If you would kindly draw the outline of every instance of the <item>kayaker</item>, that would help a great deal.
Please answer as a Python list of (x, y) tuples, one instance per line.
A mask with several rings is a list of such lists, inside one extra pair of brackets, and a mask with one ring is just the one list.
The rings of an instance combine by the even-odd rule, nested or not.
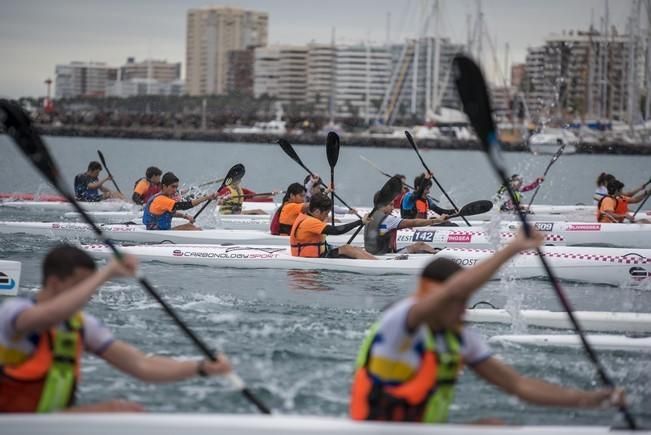
[(423, 270), (416, 290), (413, 295), (390, 306), (370, 329), (359, 351), (353, 382), (349, 409), (351, 417), (356, 420), (402, 421), (434, 423), (447, 422), (449, 408), (453, 401), (454, 387), (465, 364), (480, 377), (504, 391), (530, 403), (541, 405), (572, 407), (598, 407), (606, 403), (617, 405), (624, 403), (624, 395), (621, 390), (603, 389), (588, 391), (563, 387), (521, 375), (501, 359), (496, 357), (478, 333), (463, 324), (463, 318), (468, 301), (505, 263), (520, 252), (541, 246), (544, 239), (540, 233), (535, 232), (530, 239), (520, 233), (513, 242), (473, 267), (463, 268), (453, 261), (445, 258), (436, 258)]
[(61, 245), (51, 250), (44, 259), (42, 270), (42, 287), (34, 297), (20, 297), (9, 299), (0, 306), (0, 412), (126, 412), (143, 411), (143, 407), (138, 403), (116, 400), (92, 404), (76, 404), (75, 398), (82, 370), (82, 356), (86, 351), (104, 360), (117, 369), (142, 381), (156, 383), (180, 381), (198, 376), (210, 376), (228, 373), (232, 369), (229, 361), (221, 354), (217, 363), (207, 360), (180, 360), (148, 354), (114, 337), (111, 331), (97, 318), (83, 311), (84, 307), (102, 285), (114, 278), (135, 276), (138, 266), (136, 257), (127, 255), (121, 262), (113, 260), (98, 270), (94, 261), (86, 252), (69, 245)]
[(121, 193), (112, 191), (103, 185), (107, 182), (113, 179), (110, 175), (100, 181), (99, 175), (103, 168), (99, 162), (95, 161), (91, 161), (88, 165), (86, 172), (76, 175), (74, 181), (74, 188), (76, 200), (86, 202), (97, 202), (108, 199), (117, 199), (126, 200)]
[[(179, 183), (179, 179), (171, 172), (166, 172), (161, 179), (161, 191), (157, 194), (150, 198), (143, 209), (143, 223), (148, 230), (200, 230), (200, 228), (194, 225), (194, 220), (192, 216), (181, 212), (181, 211), (190, 209), (208, 200), (216, 200), (220, 205), (224, 198), (215, 193), (188, 200), (176, 200)], [(189, 223), (180, 225), (172, 228), (172, 217), (178, 217), (186, 219)]]
[(363, 219), (345, 224), (333, 226), (326, 223), (332, 204), (330, 198), (317, 192), (310, 201), (308, 212), (299, 214), (291, 228), (290, 239), (291, 252), (293, 256), (316, 258), (316, 257), (335, 258), (343, 257), (344, 258), (367, 259), (375, 260), (376, 258), (361, 248), (349, 245), (345, 245), (334, 248), (326, 242), (326, 236), (344, 234), (362, 224), (368, 222), (368, 216)]
[[(440, 215), (450, 215), (456, 212), (452, 209), (443, 209), (437, 206), (428, 196), (432, 186), (431, 175), (423, 173), (417, 176), (414, 180), (414, 191), (405, 193), (402, 200), (400, 209), (402, 218), (407, 219), (427, 219), (429, 209)], [(454, 225), (451, 221), (449, 224)]]
[[(598, 205), (600, 199), (608, 195), (607, 185), (611, 180), (615, 180), (617, 178), (613, 175), (602, 172), (597, 179), (597, 188), (593, 196), (593, 204)], [(651, 184), (651, 179), (639, 187), (631, 191), (626, 192), (622, 192), (622, 196), (633, 197), (644, 190), (645, 190), (648, 185)]]
[(394, 199), (393, 204), (393, 208), (396, 209), (400, 210), (401, 208), (402, 201), (405, 195), (409, 192), (409, 188), (407, 186), (407, 180), (405, 175), (400, 174), (396, 174), (395, 176), (400, 178), (400, 179), (402, 183), (402, 190), (400, 194)]
[[(381, 255), (398, 252), (397, 245), (397, 233), (398, 229), (420, 227), (441, 224), (447, 220), (447, 215), (444, 214), (436, 218), (430, 219), (404, 219), (392, 215), (394, 205), (393, 201), (383, 204), (378, 203), (380, 196), (380, 192), (376, 192), (374, 199), (374, 206), (378, 209), (370, 216), (370, 220), (364, 229), (364, 246), (366, 251), (374, 255)], [(435, 253), (439, 251), (423, 242), (417, 242), (406, 247), (400, 250), (410, 253)]]
[(235, 180), (230, 184), (223, 187), (218, 193), (226, 198), (223, 202), (219, 210), (220, 214), (229, 215), (264, 215), (268, 213), (260, 209), (243, 210), (242, 205), (246, 196), (252, 196), (256, 194), (254, 191), (241, 187), (241, 179)]
[[(307, 175), (304, 180), (304, 185), (306, 190), (305, 201), (308, 205), (311, 199), (314, 194), (320, 193), (325, 195), (329, 195), (333, 190), (331, 186), (327, 188), (320, 184), (321, 177), (316, 173), (313, 177), (312, 175)], [(333, 208), (335, 214), (356, 214), (358, 213), (356, 209), (339, 206), (335, 204)]]
[(276, 211), (273, 216), (270, 225), (270, 233), (273, 235), (280, 235), (289, 236), (292, 226), (299, 214), (308, 212), (309, 204), (305, 202), (305, 198), (306, 190), (304, 186), (299, 183), (292, 183), (287, 189), (281, 205)]
[[(519, 203), (521, 204), (523, 198), (522, 193), (536, 189), (544, 180), (543, 176), (537, 178), (532, 182), (530, 184), (524, 185), (524, 180), (522, 176), (518, 174), (513, 174), (509, 181), (511, 187)], [(503, 184), (497, 192), (497, 201), (501, 203), (500, 207), (500, 211), (515, 211), (515, 206), (510, 198), (503, 200), (507, 193), (506, 187)]]
[(644, 219), (635, 220), (628, 210), (628, 204), (637, 203), (644, 200), (650, 192), (643, 191), (636, 196), (631, 197), (623, 193), (624, 184), (620, 181), (616, 179), (611, 179), (607, 184), (608, 195), (604, 197), (598, 202), (597, 209), (597, 221), (601, 223), (622, 223), (626, 220), (632, 222), (647, 223), (651, 223), (651, 221)]
[(138, 179), (134, 185), (134, 190), (132, 196), (133, 202), (140, 205), (147, 203), (151, 197), (160, 192), (161, 188), (160, 184), (161, 180), (162, 172), (158, 167), (152, 166), (147, 168), (145, 175), (145, 177)]

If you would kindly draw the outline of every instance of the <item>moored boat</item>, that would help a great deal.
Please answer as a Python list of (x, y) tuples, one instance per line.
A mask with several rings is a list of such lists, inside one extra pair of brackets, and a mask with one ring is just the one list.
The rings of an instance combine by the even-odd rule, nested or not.
[[(545, 347), (560, 347), (581, 348), (582, 344), (578, 335), (572, 334), (567, 335), (565, 334), (554, 335), (544, 334), (517, 334), (515, 335), (502, 335), (494, 336), (489, 339), (489, 343), (496, 343), (526, 345)], [(651, 352), (651, 337), (642, 337), (638, 338), (621, 335), (605, 335), (596, 334), (592, 335), (587, 335), (586, 338), (593, 348), (600, 350), (614, 351)]]

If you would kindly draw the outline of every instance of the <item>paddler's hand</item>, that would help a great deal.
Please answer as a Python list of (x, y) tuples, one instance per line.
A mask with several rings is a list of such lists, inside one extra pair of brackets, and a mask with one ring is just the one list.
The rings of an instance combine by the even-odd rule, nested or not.
[(188, 222), (193, 224), (195, 221), (194, 217), (188, 214), (186, 214), (182, 217), (188, 221)]
[(545, 179), (544, 176), (540, 176), (542, 177), (538, 177), (537, 180), (538, 183), (542, 183), (544, 180)]
[(543, 244), (544, 240), (544, 235), (540, 232), (536, 230), (532, 227), (530, 227), (530, 235), (528, 238), (522, 229), (518, 233), (515, 239), (510, 245), (516, 249), (519, 252), (538, 248)]
[(198, 363), (197, 370), (197, 374), (200, 376), (208, 376), (223, 375), (228, 373), (232, 371), (232, 367), (228, 358), (224, 354), (220, 353), (217, 356), (217, 361), (207, 360), (202, 360)]
[(448, 216), (447, 214), (443, 214), (438, 217), (430, 219), (430, 223), (431, 225), (435, 225), (443, 223), (447, 221), (448, 220)]
[(371, 219), (370, 214), (366, 214), (362, 219), (362, 223), (365, 225), (369, 223)]
[(583, 397), (581, 398), (579, 403), (581, 407), (591, 408), (602, 407), (619, 407), (627, 404), (624, 390), (620, 388), (611, 389), (605, 388), (596, 390), (583, 392)]
[(121, 260), (115, 259), (117, 258), (112, 258), (107, 267), (109, 274), (111, 278), (120, 277), (131, 277), (135, 276), (138, 266), (138, 260), (136, 256), (125, 254)]
[(358, 214), (358, 211), (357, 210), (353, 208), (349, 208), (350, 215), (351, 214)]

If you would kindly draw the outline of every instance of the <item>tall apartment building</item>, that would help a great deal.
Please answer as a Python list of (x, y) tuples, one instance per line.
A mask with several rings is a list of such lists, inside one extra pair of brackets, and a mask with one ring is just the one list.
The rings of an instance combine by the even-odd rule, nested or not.
[(526, 64), (521, 63), (511, 65), (511, 74), (510, 83), (513, 88), (519, 88), (522, 84), (524, 80), (526, 72)]
[(329, 113), (334, 110), (334, 103), (333, 94), (335, 79), (335, 68), (336, 46), (331, 44), (308, 44), (307, 67), (307, 92), (306, 99), (307, 103), (313, 105), (316, 111), (322, 113)]
[(527, 56), (525, 92), (530, 111), (534, 117), (575, 116), (606, 118), (621, 120), (626, 118), (628, 106), (628, 75), (631, 71), (640, 69), (640, 62), (644, 58), (635, 56), (635, 65), (629, 65), (629, 36), (612, 34), (606, 38), (594, 30), (587, 32), (571, 32), (560, 35), (552, 35), (547, 38), (544, 46), (530, 49)]
[(120, 66), (120, 75), (119, 79), (123, 81), (134, 79), (152, 79), (164, 83), (168, 83), (181, 79), (181, 62), (172, 63), (162, 60), (147, 59), (147, 60), (136, 62), (134, 57), (129, 57), (124, 65)]
[(253, 87), (254, 79), (253, 75), (254, 61), (254, 49), (251, 47), (241, 50), (231, 50), (228, 55), (227, 81), (226, 88), (226, 93), (238, 93), (242, 95), (247, 95), (252, 96), (254, 92)]
[(69, 98), (83, 96), (105, 96), (107, 84), (111, 81), (116, 80), (118, 75), (118, 69), (99, 62), (79, 62), (75, 61), (64, 65), (56, 65), (55, 70), (55, 98)]
[(307, 90), (307, 73), (308, 51), (307, 46), (294, 46), (285, 45), (277, 46), (260, 47), (255, 49), (254, 71), (254, 96), (258, 97), (264, 95), (276, 97), (281, 103), (288, 104), (294, 103), (301, 104), (306, 102)]
[(267, 46), (268, 30), (268, 13), (223, 6), (217, 6), (200, 9), (189, 9), (187, 15), (186, 46), (186, 72), (187, 90), (190, 95), (201, 95), (222, 94), (226, 93), (226, 87), (228, 68), (228, 53), (232, 50), (240, 50), (249, 47)]

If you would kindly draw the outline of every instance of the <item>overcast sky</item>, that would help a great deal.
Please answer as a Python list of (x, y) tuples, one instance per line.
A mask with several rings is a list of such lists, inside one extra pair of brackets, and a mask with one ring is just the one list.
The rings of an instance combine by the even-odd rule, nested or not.
[[(399, 41), (417, 34), (422, 0), (233, 0), (226, 3), (194, 0), (0, 0), (0, 97), (40, 96), (45, 94), (44, 80), (50, 76), (53, 80), (55, 64), (73, 61), (102, 61), (117, 66), (123, 64), (129, 55), (140, 59), (148, 57), (184, 62), (186, 10), (192, 7), (225, 4), (269, 12), (269, 43), (302, 44), (312, 41), (329, 42), (335, 26), (337, 43), (356, 43), (365, 40), (385, 42), (387, 31), (387, 13), (391, 13), (390, 40)], [(510, 43), (510, 61), (524, 61), (527, 46), (540, 45), (548, 34), (573, 29), (588, 29), (593, 15), (596, 26), (604, 13), (606, 0), (483, 0), (483, 7), (488, 30), (496, 47), (500, 65), (504, 64), (505, 42)], [(476, 0), (442, 0), (441, 33), (456, 42), (466, 43), (467, 15), (476, 13)], [(632, 0), (610, 0), (610, 20), (623, 34)], [(485, 61), (492, 62), (493, 55), (484, 41)], [(490, 63), (486, 66), (488, 75), (495, 77), (495, 70)]]

